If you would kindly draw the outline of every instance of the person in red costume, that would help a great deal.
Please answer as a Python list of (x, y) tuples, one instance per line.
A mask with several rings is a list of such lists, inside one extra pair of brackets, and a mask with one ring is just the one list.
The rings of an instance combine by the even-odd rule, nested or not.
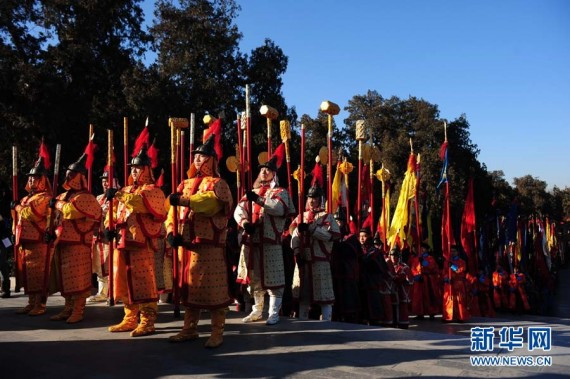
[(422, 243), (421, 247), (422, 251), (419, 256), (413, 255), (410, 259), (409, 263), (414, 282), (411, 291), (411, 312), (416, 315), (416, 318), (421, 319), (427, 314), (432, 320), (435, 315), (441, 312), (441, 296), (439, 269), (436, 260), (429, 254), (429, 245)]
[(524, 285), (526, 282), (525, 275), (521, 273), (518, 267), (514, 267), (514, 272), (510, 275), (509, 280), (509, 309), (512, 311), (519, 311), (521, 307), (525, 311), (529, 311), (530, 307)]
[(466, 269), (466, 264), (464, 260), (460, 258), (456, 246), (451, 246), (451, 259), (445, 262), (443, 271), (444, 281), (443, 308), (443, 322), (450, 322), (455, 321), (462, 322), (468, 321), (470, 317), (466, 295), (465, 277)]
[(498, 263), (495, 272), (493, 272), (493, 276), (492, 280), (493, 284), (493, 298), (495, 309), (508, 309), (508, 299), (506, 294), (508, 290), (508, 275)]

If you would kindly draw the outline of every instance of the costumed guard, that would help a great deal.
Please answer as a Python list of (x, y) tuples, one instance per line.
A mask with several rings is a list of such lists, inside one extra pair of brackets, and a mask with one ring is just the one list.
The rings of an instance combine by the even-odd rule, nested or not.
[(279, 320), (279, 315), (285, 283), (284, 263), (281, 242), (281, 237), (287, 217), (295, 216), (295, 207), (286, 189), (279, 187), (277, 171), (283, 161), (284, 155), (284, 146), (282, 143), (267, 162), (260, 165), (260, 172), (254, 184), (254, 189), (246, 192), (246, 196), (241, 199), (234, 212), (234, 217), (239, 226), (243, 229), (237, 283), (248, 284), (248, 290), (254, 299), (253, 311), (241, 321), (245, 323), (261, 320), (265, 293), (268, 292), (270, 301), (268, 318), (265, 324), (274, 326)]
[(12, 202), (12, 207), (18, 214), (14, 232), (15, 238), (14, 253), (19, 255), (19, 261), (22, 265), (22, 270), (17, 273), (20, 277), (24, 287), (24, 292), (28, 297), (28, 304), (16, 313), (34, 316), (45, 314), (46, 305), (46, 298), (45, 298), (48, 270), (51, 258), (47, 245), (44, 240), (44, 233), (46, 229), (49, 204), (52, 194), (52, 189), (47, 174), (43, 158), (39, 158), (27, 175), (27, 184), (25, 188), (28, 193), (17, 205)]
[(440, 313), (442, 296), (440, 288), (439, 269), (436, 261), (429, 253), (429, 245), (422, 243), (421, 245), (422, 251), (420, 256), (412, 255), (409, 262), (414, 282), (411, 294), (411, 312), (416, 315), (416, 318), (421, 319), (427, 314), (433, 319), (436, 314)]
[[(391, 299), (388, 298), (388, 302), (385, 301), (386, 279), (389, 275), (389, 270), (383, 252), (373, 246), (371, 237), (368, 229), (360, 229), (359, 238), (361, 250), (360, 261), (360, 299), (362, 303), (361, 312), (361, 321), (368, 322), (369, 325), (379, 325), (382, 323), (392, 322), (392, 308)], [(385, 316), (389, 313), (389, 317)]]
[(175, 237), (172, 232), (174, 223), (174, 208), (171, 207), (166, 221), (167, 239), (172, 246), (182, 246), (185, 265), (182, 269), (181, 301), (186, 307), (183, 330), (169, 339), (174, 342), (198, 339), (197, 325), (199, 321), (201, 309), (210, 309), (212, 333), (204, 345), (212, 349), (223, 344), (223, 333), (227, 306), (233, 301), (230, 295), (228, 279), (229, 274), (225, 251), (228, 219), (231, 215), (232, 197), (228, 184), (220, 177), (218, 170), (218, 157), (221, 157), (221, 146), (214, 146), (215, 135), (211, 134), (207, 140), (193, 152), (194, 160), (188, 173), (188, 179), (178, 186), (177, 191), (169, 196), (170, 205), (178, 207), (179, 232)]
[(395, 273), (394, 281), (395, 289), (395, 297), (396, 301), (393, 308), (394, 320), (394, 326), (403, 329), (408, 329), (409, 323), (409, 308), (411, 300), (410, 294), (412, 285), (414, 281), (409, 266), (402, 262), (401, 254), (398, 248), (394, 246), (391, 250), (389, 254)]
[(82, 320), (87, 297), (90, 296), (92, 271), (91, 247), (94, 230), (101, 220), (101, 207), (94, 196), (88, 192), (87, 181), (87, 169), (85, 162), (87, 155), (83, 154), (78, 161), (68, 166), (63, 187), (66, 191), (59, 195), (49, 203), (51, 208), (56, 210), (55, 247), (55, 254), (53, 260), (52, 276), (57, 284), (57, 289), (51, 293), (59, 291), (65, 300), (64, 309), (58, 314), (49, 318), (55, 321), (64, 320), (68, 323), (75, 323)]
[(360, 309), (359, 284), (360, 266), (359, 268), (360, 249), (360, 245), (357, 234), (350, 233), (349, 228), (346, 223), (346, 214), (343, 209), (339, 206), (334, 216), (338, 224), (341, 235), (341, 239), (335, 240), (333, 244), (331, 261), (335, 300), (333, 311), (334, 319), (338, 321), (357, 323), (358, 321)]
[(509, 309), (514, 312), (514, 311), (518, 311), (522, 308), (525, 311), (529, 311), (530, 307), (528, 299), (524, 286), (526, 282), (525, 275), (520, 272), (519, 268), (515, 265), (514, 271), (509, 278)]
[[(108, 274), (109, 241), (105, 239), (104, 230), (104, 218), (102, 217), (98, 228), (96, 228), (93, 238), (92, 251), (92, 272), (97, 275), (98, 289), (97, 294), (90, 296), (87, 300), (87, 302), (103, 302), (108, 300)], [(109, 180), (109, 174), (106, 169), (100, 177), (103, 190), (103, 194), (98, 195), (96, 198), (101, 208), (102, 214), (104, 215), (108, 213), (109, 202), (106, 200), (105, 193), (110, 187)], [(115, 178), (113, 188), (119, 188)], [(117, 205), (117, 201), (114, 199), (114, 209)]]
[(507, 296), (509, 276), (498, 263), (496, 269), (493, 273), (492, 279), (493, 285), (493, 300), (495, 309), (508, 309), (509, 304)]
[(495, 311), (493, 306), (493, 302), (490, 294), (490, 290), (492, 285), (491, 279), (487, 276), (482, 268), (479, 269), (477, 285), (479, 296), (479, 307), (482, 317), (495, 317)]
[[(123, 302), (125, 315), (121, 323), (107, 328), (111, 332), (122, 332), (131, 331), (130, 336), (135, 337), (153, 334), (155, 330), (154, 324), (157, 316), (157, 305), (158, 297), (155, 273), (155, 252), (158, 248), (157, 243), (166, 214), (164, 203), (165, 199), (162, 190), (154, 185), (154, 179), (151, 168), (151, 161), (147, 153), (146, 143), (131, 161), (131, 173), (128, 179), (129, 183), (118, 192), (111, 188), (107, 190), (107, 200), (118, 199), (118, 205), (114, 216), (116, 220), (117, 235), (106, 229), (106, 233), (109, 240), (117, 237), (116, 250), (113, 254), (113, 297)], [(108, 219), (104, 222), (108, 229)], [(140, 312), (140, 323), (137, 321)]]
[(452, 245), (451, 250), (451, 257), (450, 261), (445, 261), (443, 274), (444, 278), (443, 311), (443, 320), (448, 322), (455, 321), (463, 322), (468, 321), (470, 317), (466, 294), (465, 282), (466, 264), (464, 260), (459, 257), (456, 247)]
[(291, 226), (292, 232), (291, 246), (296, 257), (293, 285), (293, 297), (299, 299), (299, 318), (307, 321), (309, 314), (309, 308), (311, 304), (320, 304), (323, 321), (332, 321), (332, 304), (335, 299), (332, 280), (330, 260), (332, 251), (333, 241), (340, 237), (340, 230), (338, 225), (331, 214), (327, 213), (322, 206), (323, 192), (321, 188), (323, 183), (322, 173), (319, 162), (315, 164), (312, 186), (307, 193), (307, 201), (306, 210), (294, 220)]
[(481, 311), (479, 307), (480, 302), (479, 295), (478, 277), (467, 272), (465, 278), (466, 292), (469, 306), (468, 307), (471, 316), (476, 317), (481, 317)]

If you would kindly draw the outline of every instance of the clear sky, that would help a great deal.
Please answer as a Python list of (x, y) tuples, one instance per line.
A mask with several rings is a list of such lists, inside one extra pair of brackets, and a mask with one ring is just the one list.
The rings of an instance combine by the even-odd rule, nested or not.
[[(550, 190), (555, 185), (563, 188), (570, 185), (570, 1), (560, 0), (446, 0), (429, 1), (339, 0), (240, 0), (241, 10), (236, 22), (243, 35), (240, 48), (244, 54), (263, 44), (265, 38), (271, 38), (289, 58), (289, 66), (284, 78), (283, 92), (288, 106), (296, 106), (298, 114), (316, 115), (321, 101), (328, 99), (344, 107), (349, 99), (370, 89), (377, 91), (386, 98), (394, 95), (403, 98), (415, 96), (438, 105), (442, 118), (454, 119), (464, 112), (471, 126), (471, 138), (481, 151), (478, 159), (491, 170), (503, 170), (508, 181), (512, 183), (512, 178), (530, 174), (547, 182)], [(151, 23), (153, 0), (144, 0), (144, 8)], [(341, 122), (347, 113), (341, 113), (337, 122)]]

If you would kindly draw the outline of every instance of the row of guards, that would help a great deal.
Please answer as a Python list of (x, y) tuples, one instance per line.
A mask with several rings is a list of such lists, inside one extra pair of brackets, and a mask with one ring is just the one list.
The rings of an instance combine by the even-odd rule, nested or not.
[[(375, 222), (373, 188), (375, 178), (382, 182), (382, 213), (379, 218), (377, 229), (381, 236), (384, 248), (413, 241), (419, 252), (422, 239), (418, 191), (420, 184), (420, 155), (415, 156), (411, 139), (410, 141), (411, 152), (398, 203), (390, 224), (390, 194), (387, 184), (391, 173), (383, 166), (374, 173), (374, 164), (380, 160), (380, 150), (372, 145), (372, 128), (368, 128), (364, 119), (356, 122), (356, 139), (358, 143), (358, 189), (364, 188), (364, 180), (369, 179), (368, 199), (362, 198), (362, 190), (357, 192), (356, 228), (368, 227), (371, 231)], [(323, 165), (327, 165), (326, 212), (333, 215), (341, 206), (346, 209), (347, 224), (351, 224), (348, 194), (348, 176), (354, 168), (341, 153), (335, 154), (332, 143), (333, 127), (333, 117), (341, 112), (339, 106), (331, 101), (323, 101), (320, 108), (328, 117), (327, 147), (322, 147), (313, 173)], [(273, 152), (272, 122), (279, 117), (278, 111), (264, 104), (259, 111), (267, 119), (267, 152), (257, 158), (263, 165), (271, 156), (284, 155), (287, 165), (287, 190), (292, 194), (292, 179), (297, 179), (299, 216), (304, 223), (305, 173), (305, 126), (301, 125), (300, 167), (291, 173), (290, 145), (291, 131), (289, 121), (280, 121), (280, 135), (282, 144)], [(236, 155), (226, 159), (227, 169), (236, 174), (237, 198), (242, 199), (248, 190), (253, 188), (251, 125), (249, 97), (249, 87), (246, 86), (246, 110), (238, 116)], [(174, 193), (186, 176), (186, 150), (190, 150), (189, 163), (193, 162), (195, 126), (195, 117), (193, 113), (189, 120), (185, 118), (169, 118), (169, 125), (171, 132), (171, 188)], [(446, 262), (451, 259), (451, 246), (455, 244), (451, 228), (449, 202), (449, 183), (447, 179), (447, 127), (444, 123), (445, 139), (441, 149), (443, 164), (440, 185), (445, 185), (445, 200), (442, 227), (443, 251)], [(152, 168), (156, 168), (158, 150), (150, 141), (147, 123), (135, 142), (134, 158), (144, 147), (152, 161)], [(92, 167), (95, 150), (93, 125), (90, 125), (88, 144), (82, 157), (85, 161), (88, 191), (92, 192)], [(172, 268), (173, 278), (173, 299), (176, 317), (180, 316), (180, 257), (173, 254)], [(218, 147), (222, 136), (221, 120), (206, 114), (203, 143), (213, 136)], [(106, 169), (109, 184), (115, 182), (114, 162), (115, 163), (113, 130), (108, 130), (107, 162)], [(110, 237), (108, 266), (110, 305), (114, 305), (113, 270), (115, 239)], [(129, 185), (128, 154), (128, 119), (124, 118), (123, 143), (124, 183)], [(13, 199), (16, 204), (19, 200), (18, 189), (18, 153), (15, 145), (13, 151)], [(53, 182), (51, 192), (56, 196), (59, 180), (61, 145), (56, 145)], [(473, 234), (471, 241), (476, 244), (474, 205), (468, 215), (466, 234)], [(107, 211), (108, 229), (112, 234), (115, 230), (114, 203), (110, 201)], [(47, 170), (51, 165), (48, 149), (42, 141), (39, 153)], [(45, 230), (52, 234), (53, 214), (50, 210)], [(173, 238), (179, 233), (178, 217), (173, 217)], [(47, 279), (49, 275), (45, 275), (42, 297), (47, 296), (48, 286)], [(189, 130), (189, 147), (185, 146), (186, 130)], [(415, 228), (411, 228), (412, 223), (411, 216), (415, 212)], [(333, 161), (337, 161), (336, 173), (333, 177)], [(45, 245), (48, 252), (52, 247), (53, 240)], [(361, 209), (367, 200), (368, 213)], [(162, 185), (164, 171), (156, 184)], [(368, 179), (361, 174), (366, 170), (370, 173)], [(48, 273), (50, 268), (46, 257), (45, 269)], [(18, 217), (14, 211), (13, 218), (16, 226)], [(221, 148), (217, 153), (218, 159), (222, 156)], [(447, 274), (450, 279), (452, 274), (450, 267)], [(476, 260), (475, 247), (471, 251)], [(177, 205), (172, 205), (175, 215)], [(21, 263), (16, 261), (16, 266), (21, 268)], [(472, 200), (472, 184), (469, 191)]]

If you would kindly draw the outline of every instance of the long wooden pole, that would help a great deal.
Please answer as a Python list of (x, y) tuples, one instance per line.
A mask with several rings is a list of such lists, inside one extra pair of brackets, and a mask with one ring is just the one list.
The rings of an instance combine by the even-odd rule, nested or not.
[(247, 164), (249, 165), (247, 189), (252, 191), (253, 183), (253, 175), (251, 155), (251, 115), (250, 104), (249, 85), (246, 85), (245, 93), (246, 99), (246, 138), (245, 142), (247, 151)]
[(236, 179), (237, 194), (236, 192), (237, 201), (239, 202), (243, 196), (242, 190), (243, 176), (243, 172), (244, 168), (243, 159), (242, 140), (241, 119), (239, 113), (238, 113), (236, 122), (237, 134), (238, 145), (236, 147), (236, 152), (238, 160), (238, 169)]
[[(299, 179), (299, 192), (298, 207), (300, 222), (303, 223), (304, 221), (304, 209), (303, 204), (305, 192), (304, 184), (305, 176), (305, 128), (304, 124), (301, 124), (301, 157)], [(299, 231), (300, 243), (300, 248), (301, 254), (304, 254), (304, 241), (305, 239), (304, 232)]]
[[(173, 246), (173, 289), (174, 317), (180, 317), (179, 292), (179, 269), (178, 265), (179, 259), (178, 254), (179, 248)], [(178, 135), (177, 128), (172, 123), (171, 128), (171, 181), (172, 193), (176, 192), (177, 188), (177, 139)], [(175, 238), (178, 234), (178, 206), (171, 206), (173, 210), (173, 235)]]
[(185, 137), (185, 131), (180, 129), (179, 134), (180, 132), (180, 150), (179, 148), (180, 154), (180, 173), (179, 182), (180, 182), (184, 181), (185, 173), (185, 145), (184, 141)]
[(190, 119), (190, 126), (189, 147), (189, 151), (190, 149), (189, 158), (189, 164), (190, 166), (193, 162), (193, 153), (192, 153), (194, 149), (195, 127), (195, 114), (191, 112)]
[[(386, 217), (386, 200), (385, 198), (386, 194), (386, 190), (385, 181), (383, 177), (381, 181), (382, 187), (382, 212), (383, 234), (383, 245), (384, 251), (386, 251), (388, 247), (387, 246), (387, 237), (389, 226), (388, 228)], [(384, 167), (382, 163), (382, 168)]]
[[(124, 186), (128, 185), (129, 170), (128, 169), (128, 117), (124, 117), (123, 128), (123, 164), (124, 182)], [(109, 164), (109, 167), (113, 166), (112, 165), (112, 160)]]
[[(87, 177), (88, 183), (88, 189), (89, 193), (92, 193), (92, 167), (89, 167), (88, 170), (88, 179)], [(90, 142), (93, 136), (94, 130), (93, 124), (89, 124), (89, 134), (88, 143)]]
[[(48, 295), (49, 285), (50, 268), (51, 258), (51, 250), (53, 247), (53, 241), (49, 241), (51, 242), (46, 243), (46, 255), (44, 263), (44, 281), (42, 289), (42, 302), (46, 301)], [(52, 187), (52, 196), (55, 198), (57, 194), (58, 183), (59, 179), (60, 159), (61, 151), (61, 145), (57, 143), (56, 148), (54, 168), (54, 173)], [(54, 211), (53, 209), (50, 209), (48, 218), (47, 229), (48, 233), (53, 233)]]
[(333, 124), (333, 116), (330, 114), (328, 114), (328, 124), (327, 145), (328, 151), (327, 174), (327, 179), (328, 183), (327, 190), (327, 213), (332, 214), (332, 180), (333, 182), (332, 175), (332, 146)]
[[(18, 187), (18, 151), (17, 146), (13, 145), (12, 148), (12, 199), (14, 204), (18, 204), (19, 200)], [(16, 291), (19, 291), (21, 287), (20, 279), (21, 275), (20, 268), (21, 270), (19, 253), (14, 245), (14, 257), (15, 271), (16, 275), (15, 277), (16, 281), (15, 286)], [(13, 225), (12, 229), (14, 234), (16, 233), (16, 228), (18, 224), (18, 214), (14, 209), (11, 212), (12, 215)]]
[[(108, 278), (109, 306), (115, 306), (114, 293), (114, 257), (115, 241), (113, 238), (108, 241), (109, 246), (108, 267), (109, 276)], [(110, 188), (113, 188), (114, 178), (113, 151), (113, 130), (109, 129), (108, 132), (108, 143), (107, 160), (109, 180), (109, 184)], [(107, 218), (108, 218), (108, 227), (109, 231), (114, 232), (115, 230), (115, 226), (113, 204), (112, 198), (109, 202)], [(125, 133), (124, 141), (125, 141), (124, 147), (126, 152), (128, 152), (126, 143), (127, 139), (127, 133)], [(127, 117), (124, 118), (125, 124), (124, 132), (128, 132), (127, 126)], [(125, 187), (128, 182), (126, 174), (126, 163), (125, 166)], [(128, 156), (125, 156), (125, 163)]]

